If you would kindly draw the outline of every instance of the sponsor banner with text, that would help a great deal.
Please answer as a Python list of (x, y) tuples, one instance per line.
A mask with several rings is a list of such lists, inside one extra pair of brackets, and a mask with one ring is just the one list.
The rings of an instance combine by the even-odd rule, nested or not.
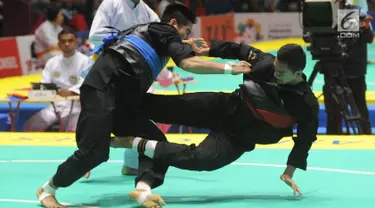
[(245, 43), (249, 44), (262, 41), (287, 38), (294, 37), (302, 37), (302, 29), (299, 22), (298, 13), (244, 13), (242, 14), (236, 14), (235, 17), (235, 27), (234, 25), (236, 36), (233, 40), (238, 43)]
[(5, 39), (0, 39), (0, 46), (1, 50), (0, 51), (0, 78), (2, 78), (12, 76), (17, 76), (22, 75), (22, 69), (20, 64), (20, 60), (18, 50), (16, 39), (17, 38), (3, 38)]
[(209, 43), (214, 39), (228, 41), (233, 41), (236, 36), (234, 29), (234, 24), (235, 14), (226, 14), (226, 15), (204, 16), (200, 18), (201, 37), (203, 38)]
[(213, 39), (228, 41), (234, 41), (238, 43), (250, 43), (276, 39), (295, 37), (301, 37), (302, 31), (299, 14), (300, 13), (235, 13), (222, 15), (204, 16), (199, 18), (197, 24), (193, 26), (193, 33), (192, 37), (201, 37), (209, 42)]

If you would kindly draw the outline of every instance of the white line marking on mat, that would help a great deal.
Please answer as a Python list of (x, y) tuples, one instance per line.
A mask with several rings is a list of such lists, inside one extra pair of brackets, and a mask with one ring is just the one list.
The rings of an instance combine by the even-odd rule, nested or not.
[[(353, 174), (366, 175), (375, 175), (375, 172), (361, 171), (352, 170), (336, 169), (329, 168), (313, 167), (309, 167), (306, 169), (311, 170), (329, 172), (336, 172)], [(65, 161), (66, 160), (0, 160), (0, 163), (61, 163)], [(239, 162), (234, 162), (230, 164), (232, 165), (249, 166), (270, 167), (285, 168), (286, 166), (285, 165), (271, 164), (259, 163)], [(123, 160), (109, 160), (108, 163), (123, 163)]]
[[(311, 170), (322, 171), (329, 172), (333, 172), (348, 173), (352, 174), (369, 175), (375, 175), (375, 172), (357, 171), (353, 170), (335, 169), (327, 168), (313, 167), (309, 167), (306, 169)], [(273, 167), (284, 168), (287, 166), (285, 165), (270, 164), (256, 163), (238, 162), (233, 162), (232, 165), (252, 166)]]
[[(11, 199), (0, 199), (0, 202), (9, 202), (20, 203), (35, 204), (39, 204), (41, 203), (37, 200), (27, 200)], [(64, 205), (68, 206), (72, 206), (77, 207), (77, 206), (81, 207), (90, 208), (100, 208), (96, 206), (92, 206), (83, 204), (75, 204), (65, 203), (61, 203)]]

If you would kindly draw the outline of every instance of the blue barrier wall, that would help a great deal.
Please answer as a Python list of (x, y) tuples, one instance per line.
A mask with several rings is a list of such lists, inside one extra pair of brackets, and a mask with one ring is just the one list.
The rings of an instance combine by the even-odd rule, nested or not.
[[(40, 110), (48, 106), (45, 104), (21, 104), (20, 110), (17, 118), (17, 122), (16, 127), (17, 131), (23, 131), (23, 126), (27, 119)], [(0, 131), (9, 131), (10, 127), (8, 118), (7, 117), (7, 113), (9, 112), (9, 108), (7, 104), (0, 104)], [(319, 120), (319, 126), (320, 128), (319, 133), (325, 133), (326, 120), (326, 116), (325, 109), (324, 105), (320, 105)], [(373, 128), (375, 128), (375, 105), (368, 105), (369, 110), (371, 123)], [(180, 130), (179, 126), (173, 125), (170, 129), (170, 133), (180, 132), (178, 131)], [(199, 129), (193, 129), (193, 133), (207, 133), (207, 130)], [(188, 128), (183, 128), (183, 132), (188, 132)], [(13, 109), (15, 109), (17, 105), (13, 104)]]

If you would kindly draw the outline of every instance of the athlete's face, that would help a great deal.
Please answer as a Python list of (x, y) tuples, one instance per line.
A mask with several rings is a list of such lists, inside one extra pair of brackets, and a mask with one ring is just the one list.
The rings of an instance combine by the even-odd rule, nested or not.
[(182, 40), (184, 40), (188, 39), (188, 38), (191, 33), (192, 29), (192, 25), (191, 23), (187, 25), (183, 25), (179, 26), (178, 27), (177, 29), (180, 36)]
[(184, 40), (188, 39), (189, 35), (191, 34), (192, 28), (192, 23), (190, 22), (186, 25), (178, 24), (178, 23), (175, 19), (171, 19), (170, 24), (171, 25), (175, 27), (177, 29), (181, 39)]
[(301, 79), (302, 73), (303, 72), (299, 71), (294, 72), (293, 70), (289, 69), (287, 64), (285, 63), (279, 62), (277, 58), (275, 58), (274, 63), (275, 73), (274, 71), (274, 76), (278, 84), (291, 84), (296, 83)]

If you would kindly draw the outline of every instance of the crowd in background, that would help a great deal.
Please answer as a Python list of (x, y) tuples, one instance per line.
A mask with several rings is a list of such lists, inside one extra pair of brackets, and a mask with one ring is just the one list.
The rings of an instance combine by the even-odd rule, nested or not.
[[(233, 12), (254, 12), (293, 11), (297, 11), (298, 7), (298, 0), (179, 0), (143, 0), (159, 15), (161, 15), (168, 4), (175, 3), (182, 3), (194, 9), (198, 16), (221, 14)], [(65, 19), (64, 21), (64, 25), (78, 31), (84, 31), (88, 29), (92, 21), (96, 11), (102, 0), (90, 0), (92, 1), (84, 0), (30, 0), (32, 5), (33, 10), (43, 15), (47, 13), (46, 8), (51, 6), (56, 7), (62, 7)]]
[(4, 36), (3, 35), (3, 28), (2, 30), (3, 26), (3, 2), (4, 1), (0, 0), (0, 37)]
[[(194, 10), (198, 16), (223, 14), (233, 12), (272, 12), (276, 11), (285, 12), (298, 11), (300, 0), (143, 0), (159, 15), (161, 15), (168, 4), (175, 3), (182, 3), (188, 6)], [(83, 16), (85, 21), (85, 25), (90, 25), (96, 11), (102, 0), (30, 0), (34, 9), (42, 12), (49, 5), (63, 6), (64, 10), (64, 14), (67, 18), (65, 23), (72, 26), (72, 21), (79, 21)], [(78, 31), (85, 29), (85, 27), (78, 27), (73, 25)]]
[[(38, 26), (48, 17), (48, 7), (55, 7), (63, 8), (64, 21), (62, 26), (78, 31), (88, 31), (96, 11), (103, 0), (0, 0), (0, 36), (15, 36), (33, 34)], [(244, 12), (296, 12), (300, 7), (300, 0), (143, 0), (160, 16), (164, 9), (168, 4), (177, 2), (185, 4), (195, 11), (198, 16), (223, 14), (233, 12), (239, 13)], [(3, 29), (3, 16), (9, 17), (13, 21), (8, 23), (6, 29)], [(3, 15), (3, 1), (7, 6), (7, 15)], [(370, 0), (368, 0), (370, 12), (374, 10)], [(19, 11), (22, 15), (15, 16)], [(3, 35), (3, 30), (8, 31)], [(28, 21), (24, 20), (28, 17)], [(15, 26), (16, 28), (11, 28)]]

